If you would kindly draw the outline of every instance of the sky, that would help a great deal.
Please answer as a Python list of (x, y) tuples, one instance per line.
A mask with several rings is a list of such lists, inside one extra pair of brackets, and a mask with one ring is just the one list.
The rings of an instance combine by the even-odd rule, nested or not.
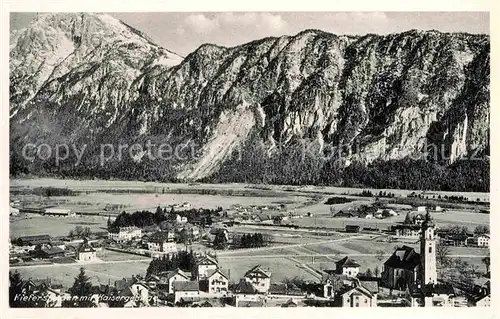
[[(150, 13), (110, 13), (111, 15), (144, 32), (158, 44), (172, 51), (185, 56), (204, 43), (212, 43), (224, 46), (234, 46), (254, 40), (270, 36), (292, 35), (306, 29), (318, 29), (337, 34), (363, 35), (368, 33), (385, 34), (406, 31), (411, 29), (426, 30), (436, 30), (444, 32), (463, 32), (489, 34), (489, 12), (483, 12), (233, 12), (212, 12), (208, 13), (198, 12), (186, 12), (176, 13), (172, 12)], [(11, 29), (19, 29), (28, 26), (31, 20), (35, 17), (36, 13), (11, 13), (10, 22)]]

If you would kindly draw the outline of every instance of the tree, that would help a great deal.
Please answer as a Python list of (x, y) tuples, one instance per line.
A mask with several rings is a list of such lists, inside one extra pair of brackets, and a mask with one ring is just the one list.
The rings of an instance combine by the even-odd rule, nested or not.
[(483, 258), (482, 261), (485, 264), (486, 268), (486, 272), (487, 274), (490, 270), (490, 256), (487, 256)]
[(112, 223), (110, 215), (109, 217), (108, 215), (107, 228), (109, 231), (112, 227)]
[(474, 228), (474, 234), (479, 235), (488, 234), (489, 232), (489, 228), (488, 226), (480, 225)]
[(191, 240), (190, 235), (187, 229), (186, 228), (182, 228), (180, 232), (179, 231), (179, 236), (180, 242), (186, 245), (190, 244)]
[(378, 277), (380, 273), (379, 267), (377, 265), (374, 269), (373, 273), (375, 277)]
[(92, 285), (89, 278), (85, 273), (85, 269), (81, 266), (79, 275), (75, 279), (73, 286), (68, 290), (72, 297), (76, 297), (71, 304), (75, 307), (90, 307), (93, 303), (89, 300), (90, 298)]
[(411, 213), (409, 211), (406, 215), (404, 222), (405, 225), (408, 225), (413, 224), (413, 221), (411, 217)]
[(10, 307), (23, 307), (19, 298), (22, 294), (22, 286), (23, 284), (21, 276), (17, 270), (13, 273), (9, 271), (9, 303)]
[(228, 245), (228, 241), (224, 231), (218, 231), (216, 235), (214, 240), (213, 245), (215, 249), (223, 250), (227, 249)]
[(370, 268), (368, 268), (365, 274), (366, 277), (373, 277), (373, 274)]
[(450, 250), (448, 246), (444, 245), (440, 242), (438, 242), (436, 246), (436, 258), (438, 265), (442, 268), (446, 268), (451, 265), (450, 264), (451, 260), (450, 259)]

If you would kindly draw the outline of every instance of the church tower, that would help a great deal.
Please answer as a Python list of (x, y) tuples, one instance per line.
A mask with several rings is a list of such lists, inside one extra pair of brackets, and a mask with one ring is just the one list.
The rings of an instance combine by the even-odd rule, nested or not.
[(421, 283), (425, 285), (426, 284), (437, 284), (436, 253), (436, 244), (435, 229), (435, 225), (431, 217), (429, 212), (427, 211), (424, 222), (422, 224), (422, 228), (420, 240), (421, 269)]

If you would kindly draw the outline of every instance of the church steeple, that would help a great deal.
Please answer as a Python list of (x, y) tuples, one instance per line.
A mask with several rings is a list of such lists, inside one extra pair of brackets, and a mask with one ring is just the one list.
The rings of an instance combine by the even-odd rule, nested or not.
[(436, 246), (435, 229), (435, 225), (429, 211), (427, 211), (424, 222), (422, 224), (421, 236), (420, 241), (421, 269), (421, 280), (422, 284), (433, 284), (437, 283), (436, 255)]

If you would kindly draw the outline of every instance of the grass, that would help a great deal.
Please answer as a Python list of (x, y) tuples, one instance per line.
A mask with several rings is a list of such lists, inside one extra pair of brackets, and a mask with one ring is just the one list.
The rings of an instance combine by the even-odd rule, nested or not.
[(26, 216), (10, 217), (10, 238), (15, 237), (35, 235), (48, 234), (52, 236), (64, 236), (68, 235), (69, 231), (73, 229), (78, 225), (84, 227), (89, 227), (91, 231), (103, 231), (102, 227), (106, 227), (107, 218), (94, 216), (92, 217), (54, 217), (33, 215), (29, 217)]

